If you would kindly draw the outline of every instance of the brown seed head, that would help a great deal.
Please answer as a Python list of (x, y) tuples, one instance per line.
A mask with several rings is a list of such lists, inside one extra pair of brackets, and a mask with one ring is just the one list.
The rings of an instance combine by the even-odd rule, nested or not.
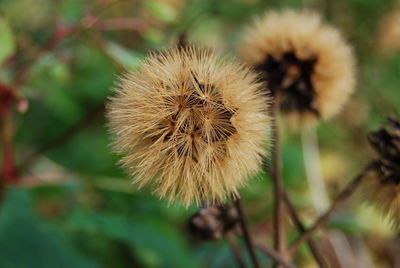
[(374, 170), (367, 176), (364, 186), (365, 200), (368, 202), (377, 206), (386, 214), (387, 214), (395, 226), (400, 226), (400, 122), (390, 118), (388, 121), (389, 128), (382, 128), (379, 130), (370, 134), (369, 139), (370, 143), (379, 154), (379, 158), (375, 160)]
[(169, 201), (179, 200), (185, 204), (222, 201), (229, 194), (237, 195), (238, 188), (244, 185), (250, 175), (255, 173), (260, 166), (265, 149), (269, 119), (267, 113), (268, 99), (261, 91), (256, 76), (247, 67), (232, 61), (217, 58), (212, 51), (195, 49), (192, 45), (183, 48), (152, 54), (144, 61), (140, 70), (126, 75), (122, 78), (108, 107), (108, 113), (111, 129), (115, 136), (115, 150), (126, 155), (121, 161), (134, 178), (134, 182), (141, 187), (152, 181), (156, 193), (162, 197), (168, 197)]
[(267, 12), (264, 17), (255, 21), (247, 30), (244, 37), (244, 43), (240, 48), (241, 55), (249, 63), (255, 67), (263, 76), (273, 94), (281, 90), (283, 96), (281, 105), (282, 111), (299, 123), (314, 123), (318, 118), (327, 119), (335, 115), (347, 100), (354, 88), (355, 81), (354, 58), (350, 48), (343, 39), (339, 31), (332, 27), (322, 23), (320, 18), (317, 14), (307, 11), (302, 12), (290, 10), (279, 12)]
[(390, 54), (400, 50), (400, 9), (398, 8), (385, 15), (382, 19), (379, 25), (378, 30), (376, 41), (377, 41), (377, 47), (379, 51), (384, 54)]

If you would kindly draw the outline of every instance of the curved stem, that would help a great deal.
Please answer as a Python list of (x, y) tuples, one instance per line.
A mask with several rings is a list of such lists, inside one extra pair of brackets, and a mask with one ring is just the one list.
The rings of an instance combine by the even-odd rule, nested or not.
[(311, 238), (315, 231), (317, 231), (332, 215), (340, 205), (350, 197), (361, 183), (364, 176), (374, 165), (373, 163), (369, 165), (358, 175), (343, 189), (335, 199), (328, 210), (318, 218), (312, 226), (307, 230), (297, 239), (293, 242), (288, 251), (289, 255), (293, 255), (295, 253), (302, 243)]
[(17, 168), (18, 172), (22, 173), (32, 165), (37, 159), (40, 155), (58, 147), (64, 144), (68, 141), (73, 137), (78, 134), (86, 128), (91, 126), (94, 121), (104, 114), (105, 107), (103, 103), (100, 104), (93, 109), (87, 112), (88, 113), (84, 116), (64, 132), (60, 135), (53, 139), (47, 142), (47, 143), (40, 147), (35, 151), (31, 153), (24, 159), (20, 163)]
[(236, 198), (234, 200), (234, 204), (238, 213), (239, 218), (239, 222), (242, 230), (246, 245), (250, 255), (253, 265), (255, 268), (259, 268), (260, 266), (258, 259), (257, 259), (254, 246), (252, 242), (250, 234), (248, 230), (247, 225), (245, 218), (244, 212), (241, 205), (240, 199)]
[(227, 240), (232, 250), (233, 255), (238, 265), (242, 268), (246, 268), (246, 264), (245, 263), (239, 246), (236, 240), (236, 239), (235, 235), (231, 232), (228, 232), (226, 235)]
[[(284, 192), (284, 200), (286, 204), (289, 213), (293, 222), (297, 228), (300, 233), (303, 234), (306, 230), (306, 229), (299, 216), (295, 208), (291, 202), (286, 192)], [(327, 268), (328, 266), (324, 259), (320, 253), (316, 245), (312, 239), (313, 238), (311, 238), (307, 240), (307, 242), (308, 246), (315, 260), (321, 268)]]
[[(284, 189), (283, 191), (283, 196), (284, 200), (288, 213), (297, 229), (302, 235), (306, 230), (306, 229), (299, 216), (296, 209), (292, 203), (289, 197), (285, 191)], [(311, 238), (307, 240), (307, 243), (312, 254), (317, 263), (318, 263), (319, 267), (324, 268), (328, 267), (327, 263), (325, 262), (316, 245), (312, 239)], [(264, 163), (264, 167), (267, 173), (268, 174), (272, 177), (271, 171), (269, 169), (265, 161)]]
[(263, 243), (259, 241), (255, 240), (254, 244), (262, 251), (275, 261), (281, 265), (288, 268), (296, 268), (296, 266), (288, 261), (281, 255), (271, 248), (267, 246)]

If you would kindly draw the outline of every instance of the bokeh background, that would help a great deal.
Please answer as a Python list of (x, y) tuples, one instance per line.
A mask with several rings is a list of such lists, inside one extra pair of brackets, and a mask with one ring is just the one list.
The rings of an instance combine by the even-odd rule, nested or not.
[[(111, 152), (104, 116), (104, 105), (118, 75), (127, 69), (134, 70), (149, 51), (174, 45), (184, 35), (188, 40), (234, 56), (243, 29), (252, 19), (268, 10), (287, 8), (309, 8), (319, 11), (326, 21), (337, 26), (354, 48), (358, 63), (358, 89), (339, 117), (318, 126), (322, 172), (328, 193), (330, 199), (375, 155), (367, 144), (366, 134), (380, 126), (387, 116), (398, 116), (400, 108), (400, 2), (387, 0), (348, 0), (344, 1), (322, 0), (232, 0), (226, 1), (208, 0), (0, 0), (0, 84), (7, 85), (17, 93), (11, 112), (0, 113), (2, 163), (7, 162), (12, 152), (12, 179), (3, 177), (9, 171), (2, 167), (2, 189), (0, 208), (0, 267), (231, 267), (235, 265), (230, 249), (225, 240), (204, 242), (192, 239), (188, 234), (186, 226), (188, 218), (197, 210), (194, 206), (187, 209), (175, 204), (169, 205), (151, 195), (149, 191), (137, 192), (127, 177), (117, 165), (118, 157)], [(324, 247), (336, 249), (337, 263), (345, 267), (394, 267), (400, 264), (399, 236), (378, 212), (354, 198), (337, 212), (319, 238)], [(311, 223), (318, 214), (310, 194), (305, 173), (301, 135), (284, 127), (282, 143), (285, 186), (306, 223)], [(261, 172), (241, 193), (252, 230), (264, 241), (271, 244), (272, 188), (268, 177)], [(314, 267), (310, 253), (304, 246), (294, 261), (301, 267)], [(289, 223), (288, 237), (293, 240), (298, 233)], [(263, 264), (267, 265), (271, 261), (259, 251)], [(3, 88), (0, 105), (7, 108)]]

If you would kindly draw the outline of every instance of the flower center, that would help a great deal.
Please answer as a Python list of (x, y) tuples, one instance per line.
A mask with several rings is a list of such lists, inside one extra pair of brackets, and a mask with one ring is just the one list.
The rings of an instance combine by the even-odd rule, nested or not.
[[(205, 151), (207, 147), (213, 146), (221, 152), (226, 151), (226, 142), (230, 136), (237, 132), (231, 121), (237, 109), (228, 108), (224, 103), (222, 96), (214, 85), (207, 85), (199, 82), (197, 78), (192, 74), (194, 79), (189, 84), (184, 85), (185, 89), (181, 95), (171, 95), (164, 98), (163, 105), (166, 111), (170, 111), (164, 118), (160, 119), (155, 132), (151, 134), (151, 142), (158, 142), (162, 141), (169, 150), (176, 150), (178, 157), (191, 157), (193, 161), (198, 162), (200, 155)], [(166, 90), (171, 90), (167, 86)]]

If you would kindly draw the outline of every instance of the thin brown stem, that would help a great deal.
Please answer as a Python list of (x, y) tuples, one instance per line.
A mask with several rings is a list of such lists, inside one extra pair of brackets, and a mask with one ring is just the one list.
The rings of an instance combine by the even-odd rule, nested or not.
[(257, 258), (255, 250), (247, 225), (245, 218), (244, 212), (241, 204), (240, 199), (236, 198), (234, 200), (234, 204), (238, 213), (240, 226), (241, 226), (242, 231), (245, 241), (245, 243), (249, 252), (253, 265), (255, 268), (259, 268), (260, 266), (259, 262)]
[(283, 218), (284, 209), (283, 204), (283, 188), (281, 176), (281, 160), (280, 139), (278, 117), (280, 109), (281, 94), (279, 89), (275, 95), (275, 97), (272, 109), (273, 120), (274, 124), (272, 132), (274, 145), (273, 152), (273, 169), (272, 176), (274, 184), (274, 221), (273, 225), (274, 229), (274, 249), (279, 253), (284, 252), (284, 234), (284, 223), (282, 222)]
[(288, 261), (277, 252), (273, 249), (267, 246), (262, 242), (258, 241), (259, 240), (254, 239), (254, 243), (257, 248), (258, 248), (266, 254), (276, 262), (285, 267), (290, 268), (296, 268), (296, 266)]
[[(291, 202), (286, 192), (284, 192), (284, 199), (287, 209), (288, 212), (294, 224), (300, 233), (302, 234), (307, 231), (299, 216), (295, 208)], [(308, 246), (313, 256), (317, 263), (318, 263), (319, 267), (324, 268), (329, 267), (320, 253), (312, 238), (311, 238), (307, 240), (307, 242)]]
[(311, 237), (321, 226), (327, 222), (327, 221), (332, 215), (354, 192), (360, 184), (364, 176), (374, 165), (373, 163), (369, 165), (358, 175), (343, 189), (335, 199), (328, 210), (318, 218), (312, 226), (308, 229), (298, 238), (293, 242), (288, 251), (289, 255), (293, 255), (295, 253), (302, 243), (311, 238)]
[(37, 150), (28, 155), (20, 164), (18, 167), (18, 172), (22, 173), (31, 166), (40, 155), (45, 153), (66, 143), (68, 140), (88, 127), (90, 127), (94, 120), (96, 119), (104, 113), (104, 104), (100, 104), (90, 111), (76, 123), (69, 128), (59, 136), (49, 141), (44, 145)]
[(93, 20), (93, 28), (104, 31), (121, 30), (128, 30), (142, 32), (146, 30), (149, 26), (144, 20), (137, 18), (123, 17), (119, 18), (103, 19), (99, 19), (95, 17), (92, 17), (91, 20)]
[(243, 256), (241, 252), (240, 248), (238, 244), (235, 236), (234, 233), (230, 232), (229, 231), (226, 235), (227, 240), (232, 250), (233, 255), (239, 267), (244, 268), (246, 268), (246, 265), (244, 261)]
[(81, 19), (79, 23), (69, 26), (62, 24), (57, 24), (52, 35), (45, 44), (40, 47), (33, 55), (29, 62), (25, 63), (22, 68), (18, 71), (13, 83), (13, 84), (17, 91), (28, 80), (32, 68), (41, 57), (47, 53), (53, 51), (68, 37), (76, 37), (88, 30), (94, 28), (100, 30), (112, 30), (121, 29), (136, 30), (140, 32), (145, 30), (148, 26), (138, 19), (127, 18), (101, 19), (91, 14), (95, 13), (95, 14), (103, 12), (113, 5), (123, 2), (125, 0), (119, 0), (100, 8), (93, 8), (93, 12), (87, 11), (87, 14)]
[[(288, 213), (297, 229), (302, 235), (306, 230), (306, 229), (299, 216), (296, 209), (292, 203), (286, 192), (283, 189), (283, 195), (285, 204), (287, 208)], [(312, 253), (314, 258), (318, 264), (321, 268), (325, 268), (329, 266), (327, 264), (324, 260), (313, 240), (310, 238), (307, 242), (309, 248)], [(269, 174), (272, 178), (272, 176), (271, 172), (266, 163), (265, 161), (264, 163), (264, 167), (268, 175)]]

